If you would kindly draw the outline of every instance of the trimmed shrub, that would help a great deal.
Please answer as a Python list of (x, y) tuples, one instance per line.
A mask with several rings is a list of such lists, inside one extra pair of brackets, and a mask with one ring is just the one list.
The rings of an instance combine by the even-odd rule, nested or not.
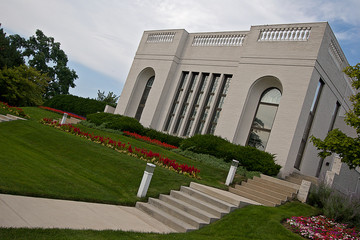
[(103, 112), (99, 113), (90, 114), (87, 116), (87, 120), (94, 124), (98, 126), (103, 125), (107, 128), (116, 130), (134, 132), (139, 134), (143, 134), (144, 130), (144, 128), (136, 119), (129, 117), (116, 114), (106, 113)]
[(233, 159), (238, 160), (240, 165), (244, 167), (250, 171), (258, 171), (268, 175), (274, 176), (278, 174), (281, 166), (275, 163), (274, 159), (274, 155), (268, 153), (257, 149), (253, 147), (236, 145), (220, 137), (212, 135), (196, 135), (190, 138), (184, 139), (181, 143), (180, 148), (183, 150), (190, 150), (197, 153), (207, 154), (215, 156), (215, 157), (224, 159), (224, 161), (229, 162)]
[(179, 147), (181, 142), (183, 141), (183, 138), (160, 132), (153, 129), (147, 128), (145, 128), (143, 134), (146, 136), (152, 138), (150, 139), (155, 139), (177, 147)]
[(68, 112), (74, 113), (78, 115), (85, 116), (87, 117), (88, 114), (90, 114), (104, 111), (106, 104), (106, 103), (92, 99), (88, 98), (84, 98), (72, 95), (58, 95), (46, 101), (43, 105), (49, 107), (57, 109)]
[(168, 144), (179, 147), (181, 142), (184, 138), (177, 137), (148, 128), (144, 128), (136, 119), (129, 117), (116, 114), (106, 113), (103, 112), (99, 113), (91, 114), (87, 116), (87, 120), (94, 124), (98, 126), (102, 125), (109, 129), (133, 132), (141, 135), (146, 136), (152, 139), (155, 139)]

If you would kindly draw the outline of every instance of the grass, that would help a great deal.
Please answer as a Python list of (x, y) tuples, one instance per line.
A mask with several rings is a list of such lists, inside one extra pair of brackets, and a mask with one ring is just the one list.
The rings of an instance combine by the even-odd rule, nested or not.
[[(107, 203), (133, 206), (139, 200), (136, 195), (146, 165), (144, 161), (129, 156), (71, 134), (41, 124), (36, 121), (48, 114), (52, 117), (52, 113), (41, 109), (33, 108), (28, 109), (24, 108), (27, 114), (31, 116), (32, 121), (15, 121), (0, 123), (1, 136), (0, 141), (0, 192), (23, 195)], [(192, 160), (157, 146), (136, 140), (122, 135), (91, 129), (84, 127), (84, 131), (90, 131), (103, 136), (108, 136), (124, 142), (131, 142), (134, 146), (143, 147), (162, 154), (179, 162), (194, 165), (200, 169), (202, 178), (201, 183), (208, 185), (225, 187), (220, 182), (225, 180), (227, 172)], [(187, 185), (196, 180), (157, 166), (148, 193), (148, 197), (156, 197), (162, 193), (167, 194), (173, 189), (179, 189), (183, 185)]]
[(275, 239), (279, 240), (296, 239), (304, 239), (287, 229), (280, 223), (284, 220), (292, 216), (307, 216), (316, 214), (317, 210), (307, 205), (296, 202), (292, 202), (279, 207), (249, 206), (237, 210), (218, 221), (199, 230), (188, 233), (181, 233), (162, 235), (163, 234), (126, 232), (120, 231), (103, 231), (81, 230), (42, 229), (0, 229), (0, 239), (71, 239), (151, 239), (165, 240), (170, 239), (178, 240), (183, 239), (195, 240), (210, 239), (215, 240), (245, 239), (264, 240)]
[[(0, 124), (0, 193), (6, 193), (55, 198), (77, 200), (125, 205), (133, 205), (139, 200), (136, 195), (145, 166), (145, 162), (84, 139), (41, 124), (37, 122), (44, 117), (59, 119), (61, 115), (36, 108), (23, 108), (26, 114), (30, 115), (31, 120), (6, 122)], [(0, 229), (0, 239), (216, 239), (303, 239), (282, 226), (281, 221), (288, 217), (302, 215), (309, 216), (317, 213), (316, 209), (297, 202), (293, 202), (280, 207), (274, 208), (259, 206), (250, 206), (237, 210), (218, 221), (197, 231), (184, 234), (168, 234), (168, 235), (113, 231), (72, 230), (64, 229)], [(125, 142), (131, 142), (133, 146), (142, 147), (163, 154), (180, 162), (200, 168), (202, 180), (197, 181), (204, 184), (224, 188), (223, 182), (226, 178), (227, 172), (224, 167), (208, 166), (205, 161), (197, 161), (160, 147), (130, 138), (120, 134), (93, 129), (80, 125), (83, 130)], [(156, 197), (161, 193), (168, 193), (173, 189), (179, 189), (181, 185), (188, 185), (193, 179), (176, 173), (163, 168), (157, 167), (154, 174), (147, 196)]]

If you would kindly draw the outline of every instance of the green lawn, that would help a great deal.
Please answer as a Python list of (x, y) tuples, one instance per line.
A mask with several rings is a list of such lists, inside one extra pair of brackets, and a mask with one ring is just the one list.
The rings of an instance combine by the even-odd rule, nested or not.
[[(30, 115), (31, 119), (27, 121), (14, 121), (0, 123), (0, 193), (6, 193), (54, 198), (77, 200), (125, 205), (133, 205), (139, 200), (136, 195), (146, 163), (139, 159), (122, 154), (104, 146), (39, 123), (38, 121), (44, 117), (61, 119), (61, 115), (36, 108), (24, 108), (26, 114)], [(171, 234), (167, 235), (138, 233), (115, 231), (65, 230), (57, 229), (0, 229), (0, 239), (302, 239), (281, 226), (282, 219), (296, 215), (314, 215), (317, 211), (309, 206), (295, 202), (276, 208), (257, 206), (250, 206), (235, 211), (215, 223), (193, 232), (185, 234)], [(206, 165), (205, 163), (192, 160), (157, 146), (133, 139), (122, 135), (94, 129), (79, 125), (82, 130), (124, 142), (129, 142), (134, 146), (150, 149), (154, 152), (158, 152), (178, 162), (193, 165), (200, 169), (202, 180), (195, 180), (201, 183), (217, 187), (227, 188), (222, 184), (226, 178), (227, 171)], [(157, 166), (148, 193), (148, 197), (156, 197), (162, 193), (168, 193), (173, 189), (179, 189), (181, 185), (188, 185), (193, 179)]]
[(76, 239), (154, 239), (165, 240), (169, 239), (180, 240), (184, 239), (195, 240), (209, 239), (213, 240), (248, 239), (254, 240), (258, 239), (267, 240), (283, 240), (304, 239), (293, 233), (282, 226), (281, 221), (292, 216), (307, 215), (313, 215), (317, 213), (316, 209), (304, 204), (296, 202), (292, 202), (279, 207), (249, 206), (237, 210), (218, 221), (199, 230), (188, 233), (166, 234), (168, 235), (139, 233), (118, 231), (102, 231), (80, 230), (44, 229), (0, 229), (0, 239), (67, 239), (71, 240)]
[[(41, 124), (37, 121), (40, 115), (53, 113), (39, 109), (35, 109), (36, 114), (30, 114), (32, 121), (15, 121), (0, 123), (0, 192), (24, 195), (108, 203), (124, 205), (134, 205), (139, 200), (136, 195), (145, 168), (146, 162), (115, 151), (104, 146)], [(207, 166), (203, 163), (199, 163), (154, 145), (149, 144), (127, 137), (98, 130), (83, 128), (87, 131), (91, 131), (102, 136), (109, 136), (117, 140), (130, 143), (134, 146), (150, 149), (154, 152), (158, 152), (181, 163), (186, 163), (190, 165), (194, 165), (201, 170), (202, 183), (213, 186), (224, 187), (221, 183), (226, 179), (226, 171)], [(148, 193), (149, 197), (156, 197), (161, 193), (168, 193), (173, 189), (179, 189), (181, 185), (188, 185), (194, 179), (157, 166)]]

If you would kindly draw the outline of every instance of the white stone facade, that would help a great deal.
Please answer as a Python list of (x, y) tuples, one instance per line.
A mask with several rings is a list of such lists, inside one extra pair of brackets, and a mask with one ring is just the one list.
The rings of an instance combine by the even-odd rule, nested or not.
[[(334, 118), (334, 112), (341, 115), (351, 107), (348, 97), (353, 94), (350, 81), (342, 71), (348, 63), (328, 23), (314, 23), (254, 26), (248, 31), (201, 33), (189, 33), (184, 30), (145, 31), (142, 38), (116, 108), (115, 113), (138, 118), (144, 126), (183, 137), (191, 136), (197, 133), (205, 134), (210, 133), (220, 136), (236, 144), (245, 145), (255, 139), (249, 135), (252, 130), (260, 139), (259, 148), (276, 155), (276, 162), (282, 166), (281, 177), (298, 170), (304, 175), (319, 176), (324, 170), (318, 166), (327, 163), (318, 158), (316, 149), (308, 140), (308, 136), (314, 135), (323, 139), (339, 118)], [(276, 89), (269, 98), (265, 94), (272, 89)], [(261, 120), (258, 126), (255, 119)], [(273, 102), (275, 98), (280, 102)]]

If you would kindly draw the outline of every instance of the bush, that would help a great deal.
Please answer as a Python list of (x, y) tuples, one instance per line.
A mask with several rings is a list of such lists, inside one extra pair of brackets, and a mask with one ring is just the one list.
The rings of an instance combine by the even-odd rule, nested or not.
[(88, 114), (90, 114), (104, 111), (106, 104), (106, 103), (93, 99), (80, 97), (71, 95), (57, 95), (47, 101), (42, 105), (49, 107), (50, 107), (64, 111), (74, 113), (78, 115), (85, 116), (87, 117)]
[(220, 158), (224, 159), (224, 161), (229, 162), (233, 159), (238, 160), (240, 165), (244, 167), (250, 171), (258, 171), (263, 173), (269, 175), (273, 176), (278, 174), (281, 166), (274, 163), (274, 156), (266, 152), (257, 149), (253, 147), (236, 145), (231, 143), (224, 139), (220, 137), (212, 135), (196, 135), (190, 138), (184, 139), (181, 143), (180, 148), (183, 150), (190, 150), (197, 153), (208, 154)]
[(180, 144), (184, 139), (179, 137), (164, 133), (158, 131), (153, 129), (147, 128), (145, 128), (144, 131), (143, 135), (144, 135), (151, 138), (151, 139), (155, 139), (177, 147), (181, 146), (180, 145)]
[(102, 112), (102, 113), (89, 114), (87, 117), (87, 120), (94, 124), (98, 126), (103, 125), (107, 128), (116, 130), (134, 132), (139, 134), (143, 134), (144, 130), (144, 128), (136, 119), (129, 117), (116, 114), (106, 113)]
[(214, 156), (218, 158), (222, 158), (226, 161), (231, 161), (231, 159), (228, 159), (223, 148), (228, 145), (231, 144), (226, 140), (220, 137), (208, 134), (206, 135), (195, 135), (192, 137), (185, 139), (181, 142), (180, 148), (183, 150), (190, 150), (196, 153), (208, 154)]
[(348, 224), (352, 227), (360, 228), (360, 200), (358, 199), (353, 200), (348, 197), (337, 192), (324, 184), (320, 184), (319, 186), (313, 186), (310, 190), (309, 196), (307, 202), (311, 205), (320, 208), (324, 215), (329, 218), (333, 219), (337, 222)]
[[(206, 163), (207, 165), (211, 166), (228, 171), (230, 168), (231, 164), (227, 162), (224, 161), (224, 159), (218, 158), (214, 156), (206, 154), (196, 153), (192, 151), (189, 150), (173, 149), (171, 151), (184, 156), (188, 158), (192, 159), (198, 162)], [(260, 176), (260, 172), (254, 171), (247, 171), (244, 167), (240, 166), (237, 169), (236, 174), (242, 176), (244, 180), (251, 178), (251, 179), (255, 176), (261, 177)]]

